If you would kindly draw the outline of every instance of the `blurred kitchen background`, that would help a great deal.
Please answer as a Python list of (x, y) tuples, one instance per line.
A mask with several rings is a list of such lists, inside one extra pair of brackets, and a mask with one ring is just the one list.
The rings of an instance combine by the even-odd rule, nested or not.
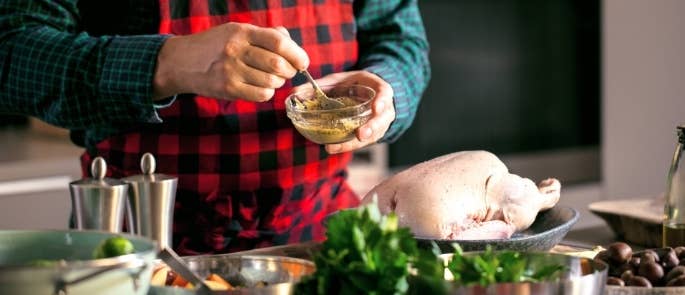
[[(575, 229), (599, 225), (603, 222), (587, 211), (587, 204), (600, 200), (656, 196), (665, 190), (667, 172), (675, 143), (675, 126), (685, 122), (685, 58), (685, 0), (615, 0), (593, 1), (558, 0), (419, 0), (431, 47), (433, 78), (424, 97), (412, 128), (395, 144), (377, 146), (359, 152), (350, 171), (352, 185), (361, 195), (388, 175), (421, 161), (454, 151), (476, 149), (490, 150), (502, 158), (513, 172), (537, 181), (547, 177), (557, 177), (563, 182), (561, 204), (570, 205), (581, 211), (581, 218)], [(50, 127), (35, 119), (0, 114), (0, 228), (66, 228), (70, 207), (68, 182), (81, 177), (78, 159), (81, 150), (71, 144), (66, 131)]]

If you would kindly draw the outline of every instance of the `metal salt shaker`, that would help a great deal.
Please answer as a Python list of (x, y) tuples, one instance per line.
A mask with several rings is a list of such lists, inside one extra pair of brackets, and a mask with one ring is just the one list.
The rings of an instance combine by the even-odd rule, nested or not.
[(145, 153), (141, 159), (141, 169), (144, 174), (123, 178), (122, 180), (130, 185), (128, 201), (127, 217), (133, 233), (139, 235), (147, 237), (157, 241), (160, 250), (172, 246), (172, 232), (173, 214), (177, 184), (177, 178), (162, 174), (155, 174), (156, 163), (153, 155), (149, 153)]
[(87, 178), (72, 182), (69, 185), (71, 194), (72, 210), (75, 220), (76, 229), (82, 230), (86, 229), (101, 230), (117, 233), (121, 231), (128, 185), (120, 180), (105, 177), (107, 168), (105, 160), (101, 157), (96, 157), (91, 164), (91, 170), (92, 178)]

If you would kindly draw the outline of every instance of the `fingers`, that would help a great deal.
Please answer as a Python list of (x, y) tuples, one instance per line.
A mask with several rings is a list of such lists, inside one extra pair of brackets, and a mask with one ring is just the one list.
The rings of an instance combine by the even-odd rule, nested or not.
[(264, 72), (273, 74), (286, 79), (292, 78), (297, 72), (297, 71), (284, 57), (262, 48), (258, 47), (250, 47), (246, 52), (243, 61), (246, 65)]
[(356, 133), (357, 137), (350, 141), (338, 144), (329, 144), (325, 146), (326, 151), (331, 154), (340, 153), (355, 150), (374, 143), (381, 139), (387, 131), (390, 125), (395, 118), (395, 112), (392, 104), (382, 103), (375, 102), (374, 107), (374, 114), (370, 120), (359, 128), (357, 129)]
[(391, 86), (379, 79), (374, 81), (376, 83), (367, 82), (368, 85), (376, 90), (376, 97), (373, 102), (372, 109), (374, 113), (371, 119), (357, 130), (357, 138), (361, 141), (377, 141), (382, 137), (389, 126), (395, 118), (395, 112), (392, 99), (394, 95)]
[(288, 37), (289, 39), (290, 37), (290, 35), (288, 31), (285, 27), (281, 26), (278, 26), (273, 29), (275, 29), (279, 32)]
[(283, 86), (287, 79), (276, 75), (270, 74), (261, 70), (249, 67), (246, 67), (243, 71), (242, 78), (244, 83), (254, 86), (258, 87), (275, 89)]
[(252, 85), (245, 83), (239, 83), (234, 86), (232, 90), (236, 93), (236, 95), (246, 100), (250, 101), (259, 102), (263, 102), (267, 101), (272, 98), (275, 92), (275, 89), (269, 88), (260, 87)]
[(288, 36), (283, 32), (285, 29), (256, 28), (251, 31), (248, 37), (248, 41), (251, 45), (263, 48), (283, 57), (296, 69), (306, 69), (309, 65), (309, 59), (307, 53)]

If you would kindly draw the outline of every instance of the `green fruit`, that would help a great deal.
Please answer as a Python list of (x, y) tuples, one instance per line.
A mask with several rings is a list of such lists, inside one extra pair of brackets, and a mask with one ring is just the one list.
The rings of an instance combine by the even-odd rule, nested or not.
[(107, 239), (100, 243), (95, 249), (93, 253), (93, 258), (96, 259), (106, 258), (129, 254), (133, 253), (134, 249), (133, 245), (130, 241), (123, 237), (119, 236), (115, 236)]

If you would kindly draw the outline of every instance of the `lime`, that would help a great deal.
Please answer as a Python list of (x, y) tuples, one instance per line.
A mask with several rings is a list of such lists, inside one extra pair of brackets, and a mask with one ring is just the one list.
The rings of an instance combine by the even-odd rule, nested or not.
[(133, 245), (130, 241), (123, 237), (119, 236), (115, 236), (107, 239), (100, 243), (95, 249), (93, 253), (93, 258), (96, 259), (106, 258), (129, 254), (133, 253), (134, 249)]

